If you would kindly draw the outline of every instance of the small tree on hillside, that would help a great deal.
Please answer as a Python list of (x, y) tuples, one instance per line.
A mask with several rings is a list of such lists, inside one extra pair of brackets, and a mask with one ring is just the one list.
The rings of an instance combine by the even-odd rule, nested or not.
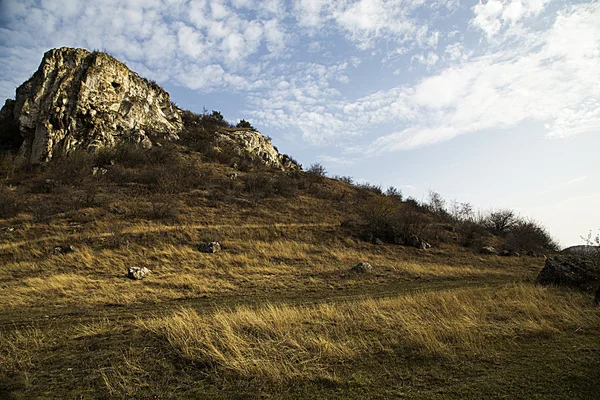
[(507, 209), (501, 209), (494, 211), (490, 212), (484, 222), (487, 228), (491, 230), (493, 234), (499, 235), (503, 235), (509, 230), (517, 224), (518, 220), (516, 215), (513, 210)]
[(241, 128), (245, 129), (256, 130), (252, 125), (251, 123), (243, 119), (241, 120), (240, 120), (236, 126), (236, 128)]
[(403, 197), (402, 191), (398, 189), (393, 186), (390, 186), (386, 191), (386, 195), (397, 199), (401, 201), (402, 201)]
[(327, 171), (323, 165), (319, 163), (312, 163), (306, 172), (311, 175), (319, 177), (323, 177), (325, 176)]
[(426, 207), (433, 213), (441, 215), (445, 215), (446, 213), (445, 206), (446, 202), (439, 193), (438, 193), (430, 189), (429, 194), (429, 198)]

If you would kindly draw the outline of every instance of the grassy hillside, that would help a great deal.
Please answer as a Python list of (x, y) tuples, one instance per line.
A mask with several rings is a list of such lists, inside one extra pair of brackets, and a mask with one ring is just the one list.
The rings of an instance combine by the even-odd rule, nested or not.
[[(207, 145), (208, 138), (192, 131), (183, 136), (183, 144), (158, 147), (146, 152), (126, 146), (94, 155), (77, 153), (37, 169), (24, 166), (6, 156), (0, 167), (4, 181), (0, 193), (0, 392), (1, 398), (224, 398), (340, 398), (595, 398), (600, 382), (600, 308), (593, 306), (591, 294), (560, 288), (536, 286), (533, 282), (544, 262), (542, 257), (482, 255), (478, 250), (481, 245), (529, 247), (533, 254), (548, 243), (518, 241), (517, 228), (504, 230), (406, 199), (392, 192), (385, 195), (376, 187), (350, 185), (347, 179), (329, 179), (313, 169), (312, 173), (272, 171), (228, 150)], [(413, 233), (434, 246), (426, 250), (393, 243)], [(135, 281), (125, 278), (130, 266), (146, 266), (153, 272), (145, 280)], [(224, 249), (214, 254), (201, 253), (200, 245), (217, 239)], [(349, 271), (360, 261), (370, 262), (374, 271), (362, 274)]]

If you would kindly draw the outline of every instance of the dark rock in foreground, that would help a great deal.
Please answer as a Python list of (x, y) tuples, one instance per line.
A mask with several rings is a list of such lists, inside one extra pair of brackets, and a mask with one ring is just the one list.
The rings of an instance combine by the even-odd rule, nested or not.
[(552, 284), (580, 288), (586, 290), (593, 290), (600, 282), (600, 259), (592, 257), (578, 256), (558, 256), (547, 259), (544, 267), (536, 278), (536, 282), (543, 284)]

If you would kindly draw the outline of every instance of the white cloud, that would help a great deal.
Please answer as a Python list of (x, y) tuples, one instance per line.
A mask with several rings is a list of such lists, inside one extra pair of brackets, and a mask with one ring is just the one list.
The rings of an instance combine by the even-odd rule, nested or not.
[[(600, 64), (600, 10), (599, 4), (589, 4), (560, 15), (550, 29), (543, 33), (535, 33), (538, 40), (533, 47), (527, 45), (519, 50), (513, 49), (508, 53), (501, 51), (474, 58), (457, 66), (447, 68), (437, 75), (423, 79), (412, 91), (403, 89), (406, 107), (414, 104), (418, 107), (415, 111), (418, 123), (410, 127), (379, 138), (369, 147), (371, 152), (385, 151), (415, 148), (451, 139), (462, 134), (488, 129), (515, 126), (530, 118), (546, 124), (548, 137), (565, 137), (600, 129), (600, 83), (597, 78)], [(391, 104), (393, 99), (398, 97), (396, 90), (379, 93), (380, 102)], [(390, 116), (389, 120), (407, 119), (401, 115)], [(371, 103), (371, 98), (357, 103)]]
[(475, 15), (471, 22), (474, 26), (484, 31), (488, 37), (492, 37), (506, 27), (517, 23), (523, 19), (540, 13), (551, 0), (488, 0), (484, 2), (481, 0), (472, 8)]
[(421, 53), (416, 55), (411, 58), (411, 60), (415, 60), (420, 63), (424, 65), (429, 69), (433, 68), (439, 60), (439, 57), (435, 52), (431, 51), (425, 55)]

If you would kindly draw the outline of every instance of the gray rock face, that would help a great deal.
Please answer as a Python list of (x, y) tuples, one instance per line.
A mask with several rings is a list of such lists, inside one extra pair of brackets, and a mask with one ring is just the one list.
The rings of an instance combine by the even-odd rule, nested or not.
[(151, 147), (155, 138), (176, 139), (182, 128), (181, 112), (171, 103), (169, 94), (157, 85), (142, 78), (122, 63), (105, 53), (91, 52), (83, 49), (62, 48), (50, 50), (46, 53), (36, 73), (16, 90), (16, 101), (8, 100), (0, 114), (6, 118), (13, 117), (24, 140), (20, 152), (32, 163), (46, 162), (58, 153), (67, 153), (75, 149), (95, 149), (126, 142), (138, 144), (143, 147)]
[(216, 242), (210, 242), (202, 245), (200, 250), (204, 253), (215, 253), (221, 250), (221, 246), (220, 243), (215, 241)]
[(373, 267), (367, 262), (360, 262), (360, 263), (352, 267), (350, 271), (352, 272), (359, 273), (367, 273), (372, 271)]
[(151, 271), (151, 270), (145, 267), (130, 267), (128, 270), (128, 274), (127, 276), (129, 279), (138, 280), (144, 279)]
[(600, 260), (594, 257), (576, 256), (557, 256), (546, 260), (544, 268), (540, 272), (536, 280), (538, 283), (545, 284), (566, 285), (565, 286), (575, 287), (587, 290), (593, 290), (600, 282)]

